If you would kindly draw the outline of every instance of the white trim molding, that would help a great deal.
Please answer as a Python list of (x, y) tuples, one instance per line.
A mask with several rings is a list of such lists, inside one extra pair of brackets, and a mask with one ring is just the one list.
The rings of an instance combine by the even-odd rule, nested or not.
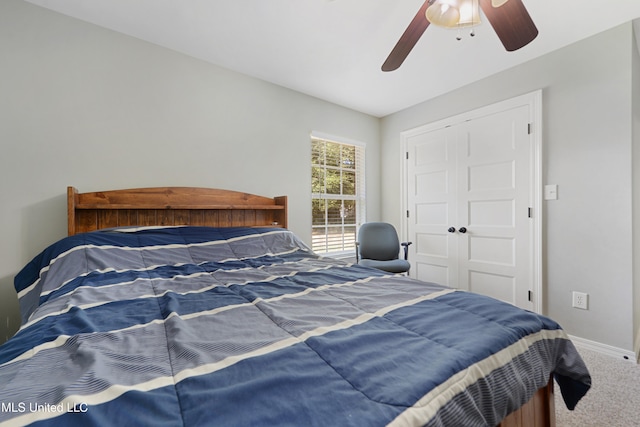
[(343, 144), (356, 145), (354, 146), (366, 147), (367, 144), (364, 142), (344, 137), (317, 131), (310, 131), (310, 137), (313, 138)]
[(582, 348), (606, 355), (616, 358), (620, 358), (633, 363), (638, 363), (635, 352), (634, 351), (626, 350), (605, 344), (582, 338), (571, 335), (568, 336), (578, 349)]

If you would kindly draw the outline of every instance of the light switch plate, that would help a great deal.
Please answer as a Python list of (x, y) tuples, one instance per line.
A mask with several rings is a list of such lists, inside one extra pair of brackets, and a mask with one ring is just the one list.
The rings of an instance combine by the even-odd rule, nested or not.
[(545, 185), (544, 190), (544, 196), (545, 200), (557, 200), (558, 198), (558, 185), (552, 184), (548, 185)]

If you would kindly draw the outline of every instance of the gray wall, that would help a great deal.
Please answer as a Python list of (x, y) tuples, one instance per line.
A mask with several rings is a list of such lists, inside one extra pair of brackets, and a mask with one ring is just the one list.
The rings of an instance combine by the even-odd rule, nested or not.
[(149, 186), (198, 186), (230, 189), (268, 196), (289, 195), (291, 229), (310, 243), (311, 230), (310, 193), (310, 132), (314, 130), (367, 143), (367, 211), (370, 218), (379, 217), (379, 119), (235, 73), (148, 43), (94, 26), (18, 0), (1, 0), (0, 7), (0, 233), (3, 242), (0, 257), (0, 343), (18, 328), (18, 311), (12, 279), (19, 269), (43, 248), (66, 234), (66, 186), (75, 185), (81, 192)]
[[(632, 154), (637, 165), (640, 158), (640, 66), (630, 23), (381, 120), (201, 62), (193, 58), (45, 10), (18, 0), (0, 1), (0, 215), (2, 250), (0, 257), (0, 343), (17, 329), (18, 315), (12, 280), (21, 267), (47, 245), (66, 234), (65, 188), (72, 184), (82, 191), (149, 186), (179, 185), (227, 188), (270, 196), (289, 195), (291, 228), (305, 240), (310, 241), (309, 133), (313, 130), (367, 142), (367, 212), (370, 220), (382, 219), (400, 224), (400, 132), (538, 89), (543, 89), (544, 131), (544, 183), (559, 184), (559, 200), (545, 203), (544, 247), (546, 311), (574, 335), (625, 349), (633, 349), (633, 334), (640, 335), (640, 278), (631, 265), (640, 258), (640, 175), (632, 170)], [(590, 310), (585, 312), (570, 308), (572, 289), (590, 293)]]
[[(453, 92), (382, 119), (382, 181), (383, 219), (398, 224), (402, 221), (399, 208), (401, 200), (397, 190), (400, 185), (400, 132), (412, 128), (539, 89), (543, 89), (543, 184), (559, 184), (559, 200), (544, 202), (543, 246), (544, 282), (546, 294), (545, 312), (555, 319), (573, 335), (626, 350), (633, 350), (632, 159), (632, 60), (638, 55), (633, 43), (633, 28), (629, 23), (590, 38)], [(589, 311), (571, 309), (571, 293), (574, 289), (589, 293)]]

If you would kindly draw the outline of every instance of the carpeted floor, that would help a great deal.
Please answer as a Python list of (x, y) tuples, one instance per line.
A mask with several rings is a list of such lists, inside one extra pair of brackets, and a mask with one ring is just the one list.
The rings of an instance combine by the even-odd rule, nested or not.
[(640, 427), (640, 366), (630, 361), (613, 357), (582, 348), (578, 348), (592, 376), (592, 387), (587, 394), (578, 404), (574, 411), (567, 410), (561, 397), (558, 387), (555, 387), (555, 399), (557, 427)]

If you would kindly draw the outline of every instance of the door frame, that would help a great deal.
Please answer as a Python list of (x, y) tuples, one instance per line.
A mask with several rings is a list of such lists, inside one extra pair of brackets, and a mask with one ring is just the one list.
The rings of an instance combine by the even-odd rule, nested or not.
[(408, 140), (412, 136), (449, 126), (456, 125), (463, 122), (513, 108), (525, 105), (529, 106), (530, 142), (530, 182), (529, 197), (531, 205), (531, 220), (529, 230), (531, 247), (529, 280), (532, 296), (533, 310), (537, 313), (543, 313), (544, 291), (542, 280), (542, 222), (543, 218), (542, 185), (542, 89), (502, 101), (483, 107), (400, 132), (401, 142), (400, 146), (401, 172), (401, 216), (400, 233), (405, 241), (409, 239), (408, 232), (408, 168), (407, 164)]

